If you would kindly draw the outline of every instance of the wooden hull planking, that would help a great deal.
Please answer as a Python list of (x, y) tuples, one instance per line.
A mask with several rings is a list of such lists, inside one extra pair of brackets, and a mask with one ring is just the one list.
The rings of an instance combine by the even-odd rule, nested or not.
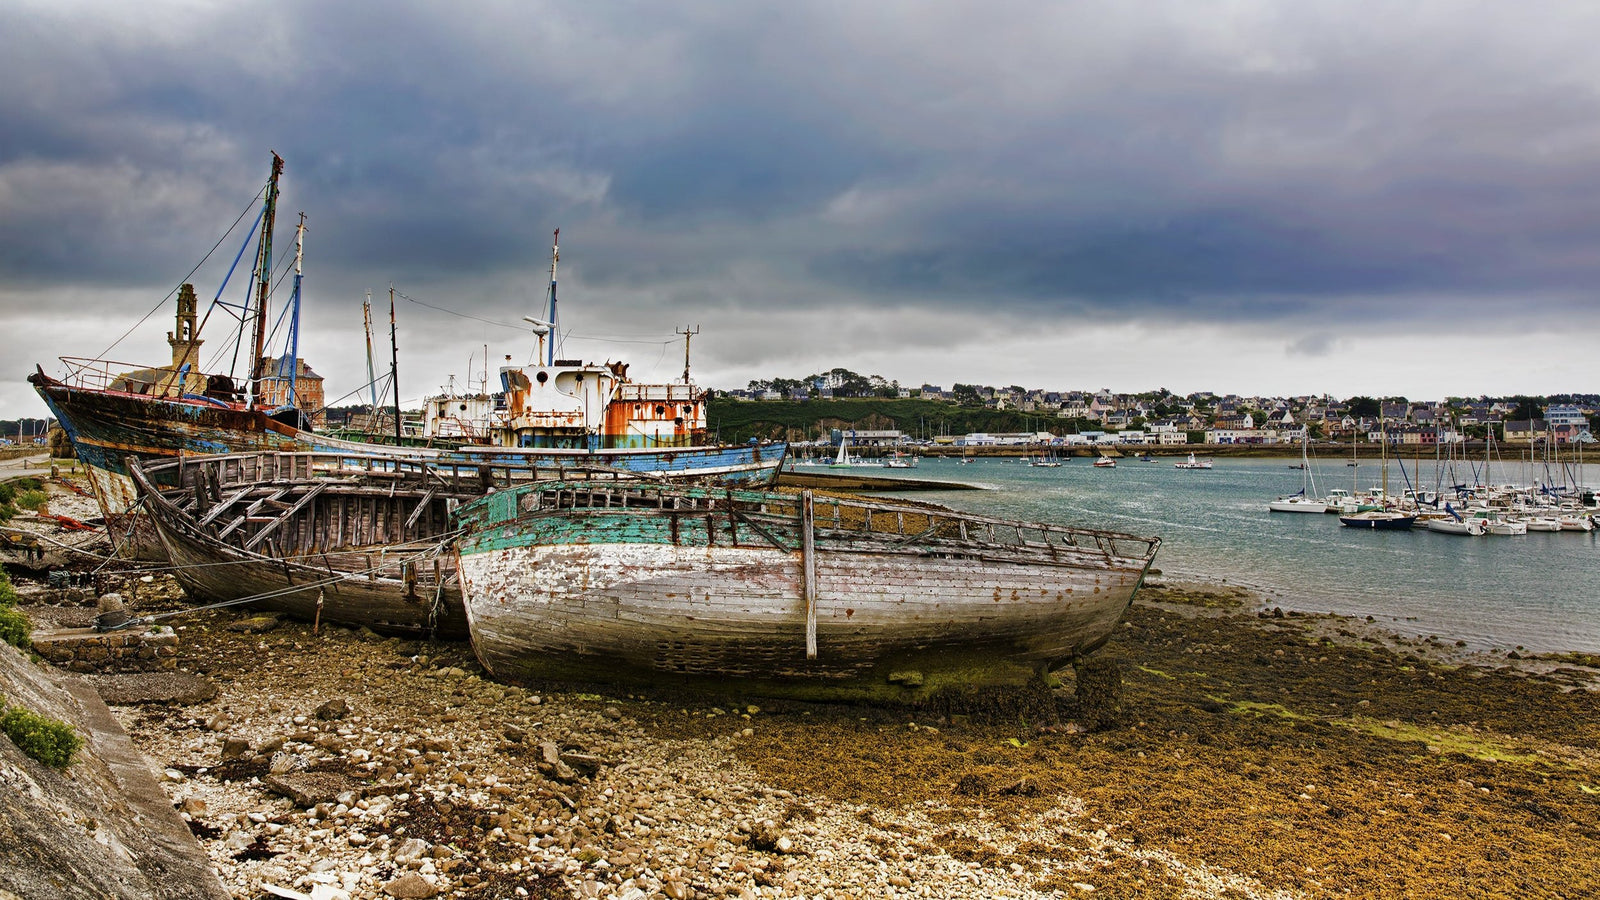
[[(218, 604), (256, 596), (250, 607), (279, 612), (308, 621), (371, 628), (382, 633), (461, 640), (468, 634), (455, 578), (454, 557), (442, 551), (449, 532), (448, 496), (435, 490), (363, 487), (306, 481), (270, 481), (266, 471), (257, 471), (264, 479), (254, 482), (223, 481), (215, 472), (234, 458), (217, 457), (185, 464), (187, 485), (162, 492), (150, 485), (140, 465), (133, 465), (133, 477), (143, 492), (147, 518), (173, 565), (173, 574), (193, 601)], [(173, 498), (209, 491), (222, 499), (201, 515), (183, 507)]]
[[(808, 592), (803, 538), (780, 502), (731, 514), (707, 491), (703, 509), (536, 511), (512, 521), (477, 519), (464, 510), (470, 531), (457, 542), (463, 595), (476, 652), (488, 671), (507, 681), (548, 678), (700, 684), (732, 678), (751, 691), (822, 698), (912, 699), (942, 687), (1022, 679), (1053, 670), (1103, 644), (1129, 604), (1160, 542), (1100, 532), (1076, 532), (1144, 546), (1144, 554), (1123, 556), (1088, 547), (1025, 541), (1007, 547), (953, 534), (958, 517), (921, 508), (875, 505), (876, 522), (840, 522), (837, 504), (819, 502)], [(974, 532), (993, 521), (970, 519)], [(808, 636), (817, 650), (808, 657)]]

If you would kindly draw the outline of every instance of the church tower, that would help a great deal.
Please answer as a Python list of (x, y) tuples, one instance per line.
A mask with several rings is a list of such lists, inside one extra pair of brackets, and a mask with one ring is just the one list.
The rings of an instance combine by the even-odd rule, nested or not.
[(197, 337), (197, 298), (192, 284), (185, 283), (181, 286), (177, 302), (176, 330), (168, 334), (168, 342), (172, 349), (172, 369), (176, 370), (186, 363), (190, 365), (190, 371), (198, 373), (199, 367), (199, 348), (203, 341)]

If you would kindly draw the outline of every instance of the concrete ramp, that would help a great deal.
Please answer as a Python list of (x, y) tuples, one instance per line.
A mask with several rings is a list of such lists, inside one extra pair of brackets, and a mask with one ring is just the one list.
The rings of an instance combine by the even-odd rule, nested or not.
[(0, 644), (0, 702), (70, 723), (86, 741), (74, 764), (61, 772), (25, 756), (9, 739), (0, 734), (0, 898), (15, 896), (36, 900), (78, 898), (227, 900), (230, 896), (156, 779), (147, 759), (135, 748), (95, 691), (79, 678), (30, 661), (9, 645)]

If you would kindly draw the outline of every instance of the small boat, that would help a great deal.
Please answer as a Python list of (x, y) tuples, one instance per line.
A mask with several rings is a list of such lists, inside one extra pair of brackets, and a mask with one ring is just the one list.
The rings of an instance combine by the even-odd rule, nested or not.
[(1208, 470), (1213, 468), (1213, 461), (1210, 459), (1198, 459), (1194, 453), (1189, 453), (1186, 461), (1175, 463), (1174, 467), (1179, 469), (1202, 470)]
[(1415, 523), (1417, 516), (1396, 512), (1375, 510), (1351, 515), (1340, 515), (1341, 524), (1348, 527), (1390, 530), (1410, 530)]
[[(415, 462), (394, 457), (317, 453), (256, 453), (191, 457), (146, 466), (134, 457), (127, 467), (149, 521), (172, 563), (172, 573), (190, 599), (202, 603), (248, 603), (252, 608), (280, 612), (307, 621), (371, 628), (381, 633), (462, 641), (468, 635), (450, 544), (455, 535), (450, 513), (453, 506), (517, 484), (580, 474), (560, 467), (470, 465), (448, 462)], [(583, 472), (583, 477), (629, 477), (627, 473)]]
[(1138, 457), (1141, 462), (1154, 463), (1158, 461), (1149, 453), (1145, 452)]
[(1430, 518), (1426, 524), (1427, 530), (1437, 533), (1465, 536), (1481, 536), (1487, 533), (1486, 523), (1479, 519), (1463, 517), (1447, 502), (1444, 517)]
[(1594, 528), (1592, 517), (1586, 514), (1577, 514), (1562, 514), (1559, 518), (1562, 531), (1591, 532)]
[(1114, 468), (1116, 465), (1115, 459), (1108, 457), (1099, 457), (1092, 463), (1093, 467), (1100, 468)]
[(1149, 569), (1161, 541), (1110, 532), (974, 516), (934, 506), (795, 492), (759, 491), (640, 482), (611, 484), (559, 482), (521, 486), (484, 497), (457, 510), (459, 570), (475, 652), (489, 673), (504, 681), (638, 682), (818, 699), (918, 700), (941, 688), (1013, 683), (1055, 670), (1105, 643)]
[(883, 467), (887, 468), (904, 469), (916, 468), (917, 460), (915, 456), (897, 451), (892, 453), (884, 459)]
[(1306, 442), (1302, 440), (1302, 463), (1294, 468), (1300, 468), (1304, 473), (1302, 480), (1302, 488), (1294, 494), (1280, 497), (1268, 503), (1269, 511), (1276, 512), (1307, 513), (1325, 513), (1329, 503), (1323, 499), (1315, 499), (1309, 495), (1315, 492), (1315, 480), (1308, 463), (1308, 451)]
[(1543, 515), (1533, 515), (1523, 520), (1528, 532), (1559, 532), (1563, 529), (1560, 517)]
[(1498, 509), (1478, 509), (1473, 512), (1473, 517), (1484, 522), (1487, 534), (1499, 536), (1510, 536), (1525, 535), (1528, 530), (1527, 523), (1522, 520), (1502, 515)]
[(837, 455), (833, 462), (829, 463), (827, 467), (836, 469), (868, 467), (881, 467), (879, 463), (865, 461), (859, 456), (848, 453), (849, 445), (849, 437), (843, 437)]
[(1269, 502), (1269, 511), (1276, 512), (1312, 513), (1322, 514), (1327, 511), (1327, 500), (1306, 497), (1303, 490), (1295, 494), (1281, 497)]

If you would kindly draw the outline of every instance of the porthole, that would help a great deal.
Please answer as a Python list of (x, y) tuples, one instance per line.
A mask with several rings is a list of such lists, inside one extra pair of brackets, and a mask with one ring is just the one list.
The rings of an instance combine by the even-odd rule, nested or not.
[(541, 370), (536, 374), (536, 379), (541, 385), (546, 383), (548, 381), (549, 377), (547, 372)]

